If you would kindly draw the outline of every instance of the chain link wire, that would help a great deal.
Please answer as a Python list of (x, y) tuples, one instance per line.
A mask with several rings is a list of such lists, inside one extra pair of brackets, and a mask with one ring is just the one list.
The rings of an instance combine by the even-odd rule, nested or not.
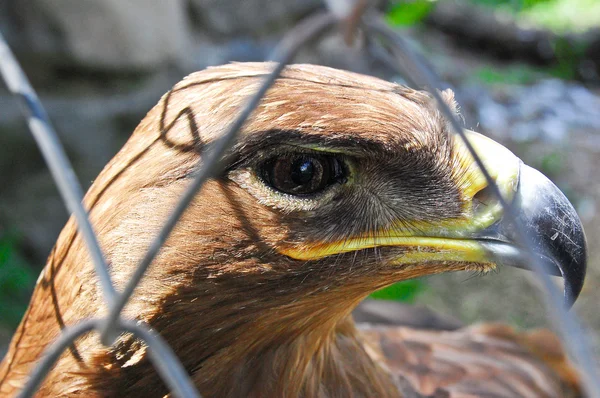
[(369, 0), (324, 0), (328, 10), (308, 17), (287, 32), (270, 57), (275, 66), (257, 91), (246, 103), (237, 119), (229, 126), (225, 134), (205, 150), (202, 163), (197, 166), (194, 177), (139, 264), (122, 292), (115, 291), (107, 265), (85, 209), (82, 204), (83, 193), (72, 167), (40, 101), (0, 32), (0, 71), (10, 91), (21, 99), (28, 125), (45, 159), (67, 208), (75, 217), (78, 229), (85, 241), (91, 255), (109, 313), (105, 318), (86, 320), (64, 329), (56, 341), (47, 348), (43, 356), (32, 372), (19, 397), (31, 397), (64, 351), (79, 337), (90, 332), (100, 333), (101, 342), (109, 348), (121, 332), (130, 332), (148, 346), (151, 362), (173, 394), (178, 397), (201, 397), (183, 366), (168, 344), (145, 323), (122, 318), (121, 313), (140, 281), (186, 209), (208, 179), (219, 174), (225, 163), (222, 158), (226, 150), (234, 143), (241, 128), (284, 69), (303, 46), (317, 39), (337, 25), (341, 28), (349, 45), (358, 29), (363, 30), (369, 52), (397, 71), (414, 88), (427, 89), (436, 101), (440, 110), (450, 122), (453, 132), (461, 138), (502, 206), (507, 217), (515, 226), (520, 248), (526, 261), (542, 282), (543, 294), (550, 318), (561, 333), (562, 341), (581, 372), (584, 390), (589, 398), (600, 398), (600, 380), (596, 373), (596, 365), (586, 333), (574, 313), (568, 311), (562, 302), (562, 295), (544, 271), (544, 266), (532, 250), (531, 240), (512, 208), (502, 196), (498, 187), (467, 137), (458, 119), (441, 98), (439, 92), (440, 80), (425, 60), (413, 51), (401, 36), (384, 22), (383, 18), (371, 9)]

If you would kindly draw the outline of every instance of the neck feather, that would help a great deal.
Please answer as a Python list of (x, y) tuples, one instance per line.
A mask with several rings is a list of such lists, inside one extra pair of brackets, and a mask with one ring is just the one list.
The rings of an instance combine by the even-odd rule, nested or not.
[(345, 396), (365, 397), (369, 396), (390, 397), (398, 397), (399, 393), (390, 376), (384, 368), (373, 360), (369, 354), (369, 349), (349, 315), (333, 324), (322, 323), (322, 327), (318, 327), (295, 336), (271, 334), (247, 347), (242, 339), (239, 345), (234, 345), (218, 353), (203, 363), (199, 370), (193, 377), (197, 384), (211, 396), (275, 396), (322, 397)]
[[(172, 314), (168, 317), (149, 321), (172, 346), (204, 396), (234, 397), (243, 396), (253, 397), (274, 396), (307, 397), (360, 396), (399, 397), (398, 388), (384, 367), (370, 356), (370, 349), (355, 326), (350, 313), (363, 296), (351, 301), (339, 299), (328, 301), (319, 296), (276, 306), (268, 306), (269, 300), (250, 303), (238, 298), (245, 296), (237, 294), (238, 300), (228, 303), (212, 303), (207, 299), (194, 300), (194, 306), (185, 306), (186, 294), (182, 291), (178, 299), (164, 304), (167, 308), (157, 313)], [(161, 381), (157, 379), (146, 356), (136, 353), (146, 349), (125, 338), (118, 351), (110, 353), (111, 358), (98, 359), (101, 363), (114, 362), (118, 358), (142, 358), (137, 362), (131, 360), (125, 365), (115, 366), (121, 377), (122, 383), (105, 383), (110, 377), (100, 376), (95, 382), (100, 391), (109, 388), (122, 393), (133, 387), (138, 394), (141, 384), (150, 392), (165, 389)], [(333, 292), (332, 297), (343, 297), (337, 292)], [(181, 324), (193, 320), (194, 324)], [(284, 299), (276, 302), (288, 302)]]

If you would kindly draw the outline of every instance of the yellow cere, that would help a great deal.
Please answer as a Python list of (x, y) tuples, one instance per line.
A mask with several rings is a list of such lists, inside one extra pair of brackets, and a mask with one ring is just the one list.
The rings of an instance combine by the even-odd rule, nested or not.
[[(468, 130), (464, 130), (469, 141), (483, 162), (490, 175), (496, 182), (504, 199), (510, 203), (518, 187), (518, 179), (519, 169), (521, 161), (510, 150), (489, 138), (481, 134)], [(465, 195), (465, 199), (471, 200), (474, 196), (488, 185), (484, 175), (481, 171), (462, 140), (459, 136), (454, 136), (454, 140), (455, 150), (461, 163), (461, 167), (467, 170), (459, 182), (460, 191)], [(500, 206), (495, 200), (496, 205)]]
[[(451, 219), (439, 221), (433, 225), (424, 223), (411, 223), (412, 227), (417, 229), (422, 233), (455, 238), (468, 237), (474, 232), (482, 230), (490, 226), (502, 216), (503, 210), (499, 201), (494, 197), (492, 192), (478, 198), (476, 195), (488, 186), (487, 181), (465, 145), (459, 136), (454, 136), (455, 151), (460, 164), (461, 172), (456, 182), (465, 201), (468, 205), (465, 219)], [(481, 158), (490, 175), (495, 181), (504, 199), (508, 202), (512, 200), (518, 188), (520, 161), (511, 151), (491, 139), (473, 131), (466, 130), (467, 138)], [(394, 228), (390, 233), (395, 236), (402, 235), (411, 235)], [(482, 200), (482, 204), (476, 208), (471, 205), (478, 200)]]

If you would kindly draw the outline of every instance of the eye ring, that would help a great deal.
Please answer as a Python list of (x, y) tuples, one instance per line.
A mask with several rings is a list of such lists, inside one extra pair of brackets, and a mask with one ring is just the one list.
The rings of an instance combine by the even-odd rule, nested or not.
[(303, 197), (317, 194), (325, 190), (330, 186), (334, 184), (344, 182), (346, 178), (346, 169), (342, 160), (337, 157), (326, 154), (304, 153), (286, 153), (272, 157), (264, 162), (259, 167), (259, 174), (263, 181), (270, 187), (275, 190), (286, 194)]

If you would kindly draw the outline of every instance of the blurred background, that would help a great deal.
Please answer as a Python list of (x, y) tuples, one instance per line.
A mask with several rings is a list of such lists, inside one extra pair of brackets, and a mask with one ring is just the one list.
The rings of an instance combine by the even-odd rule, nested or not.
[[(588, 275), (581, 298), (574, 307), (589, 329), (596, 347), (600, 347), (600, 201), (600, 0), (419, 0), (379, 2), (388, 22), (405, 35), (436, 68), (446, 86), (455, 90), (467, 127), (486, 134), (508, 146), (527, 163), (547, 174), (575, 204), (586, 228), (590, 257)], [(232, 61), (261, 61), (267, 57), (279, 38), (298, 20), (323, 6), (320, 0), (1, 0), (0, 5), (0, 30), (16, 53), (47, 108), (85, 190), (109, 159), (117, 152), (144, 115), (173, 84), (192, 71)], [(0, 359), (26, 307), (35, 281), (68, 215), (21, 114), (18, 102), (1, 86), (0, 91)], [(503, 321), (520, 328), (549, 325), (533, 273), (503, 268), (488, 276), (459, 273), (406, 282), (376, 293), (375, 298), (423, 304), (462, 322)], [(310, 43), (295, 61), (329, 65), (402, 82), (402, 78), (356, 48), (346, 48), (339, 34), (333, 33), (320, 43)]]

